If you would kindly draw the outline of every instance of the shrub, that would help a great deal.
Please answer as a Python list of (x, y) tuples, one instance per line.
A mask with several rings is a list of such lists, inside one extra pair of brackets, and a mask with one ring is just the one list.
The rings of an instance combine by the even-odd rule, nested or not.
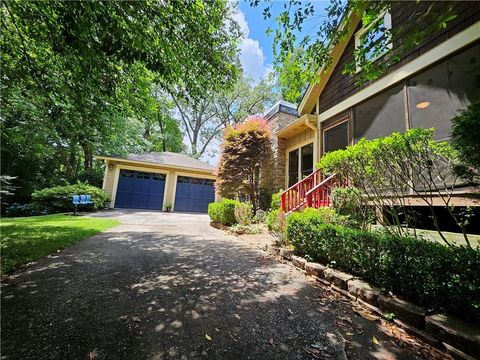
[(286, 221), (284, 212), (280, 209), (276, 209), (268, 212), (266, 218), (266, 224), (268, 229), (272, 234), (278, 238), (281, 244), (288, 245), (286, 241), (285, 234), (285, 227)]
[(73, 195), (91, 195), (94, 208), (103, 207), (104, 203), (110, 199), (109, 195), (104, 190), (87, 184), (78, 183), (73, 185), (59, 186), (44, 189), (36, 191), (32, 194), (32, 199), (34, 204), (48, 208), (52, 212), (72, 211), (74, 208), (72, 201)]
[(369, 232), (321, 222), (319, 216), (308, 211), (304, 213), (294, 213), (287, 218), (286, 235), (296, 250), (317, 261), (334, 265), (355, 275), (362, 277), (385, 290), (395, 293), (429, 308), (445, 310), (467, 318), (480, 320), (480, 273), (476, 270), (480, 268), (480, 248), (446, 247), (440, 244), (421, 239), (380, 232)]
[(480, 101), (472, 104), (465, 109), (461, 111), (459, 115), (452, 120), (452, 145), (459, 153), (459, 157), (462, 164), (456, 167), (456, 172), (458, 174), (473, 182), (480, 182), (480, 143), (479, 139), (480, 135)]
[(234, 214), (235, 216), (236, 222), (241, 225), (247, 225), (251, 224), (253, 215), (253, 209), (251, 204), (241, 202), (235, 206)]
[(45, 208), (34, 204), (21, 204), (15, 203), (7, 207), (6, 212), (7, 217), (21, 217), (30, 216), (47, 215), (49, 211)]
[(281, 195), (283, 192), (283, 190), (282, 189), (277, 192), (273, 194), (272, 193), (271, 208), (273, 210), (279, 209), (281, 205)]
[(350, 227), (365, 229), (370, 222), (374, 220), (374, 216), (368, 216), (371, 212), (369, 208), (363, 204), (361, 192), (359, 189), (353, 188), (334, 188), (332, 192), (333, 207), (338, 214), (344, 216), (349, 222)]
[[(445, 209), (449, 217), (461, 230), (468, 245), (470, 246), (469, 238), (466, 228), (470, 214), (456, 212), (452, 201), (458, 178), (454, 173), (459, 160), (458, 152), (446, 141), (437, 141), (434, 137), (434, 129), (414, 128), (403, 133), (394, 133), (389, 136), (370, 140), (362, 139), (355, 144), (344, 149), (325, 153), (318, 165), (326, 173), (332, 174), (336, 173), (340, 179), (349, 179), (348, 185), (360, 189), (362, 193), (361, 197), (364, 207), (371, 207), (377, 215), (377, 221), (388, 231), (403, 235), (408, 235), (408, 227), (415, 227), (416, 220), (414, 216), (407, 216), (410, 205), (403, 200), (406, 194), (412, 194), (423, 205), (428, 207), (433, 224), (442, 239), (447, 245), (451, 245), (447, 237), (443, 234), (435, 208), (435, 201), (440, 203)], [(368, 217), (372, 213), (365, 212)]]
[(221, 222), (221, 210), (222, 204), (219, 202), (213, 202), (215, 203), (210, 203), (208, 206), (208, 214), (211, 220), (215, 222)]
[(263, 225), (261, 224), (253, 224), (247, 225), (235, 224), (229, 229), (229, 233), (237, 235), (248, 234), (250, 235), (259, 234), (263, 232)]
[(235, 214), (235, 208), (239, 203), (238, 201), (229, 199), (223, 199), (221, 202), (209, 204), (208, 211), (210, 218), (214, 221), (222, 223), (223, 225), (230, 226), (236, 223)]

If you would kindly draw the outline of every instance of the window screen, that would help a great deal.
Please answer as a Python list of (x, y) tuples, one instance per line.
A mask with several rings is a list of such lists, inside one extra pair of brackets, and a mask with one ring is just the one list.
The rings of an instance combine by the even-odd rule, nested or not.
[(349, 144), (348, 131), (348, 120), (342, 123), (325, 131), (324, 132), (324, 152), (335, 151), (333, 150), (344, 149)]
[(404, 132), (406, 129), (406, 125), (404, 103), (403, 84), (400, 84), (354, 107), (354, 141), (357, 142), (362, 138), (372, 139), (387, 136), (394, 132)]
[(458, 110), (464, 108), (473, 102), (480, 100), (480, 45), (477, 45), (441, 63), (411, 79), (408, 85), (411, 123), (412, 127), (435, 128), (435, 139), (440, 140), (450, 138), (451, 119), (456, 116)]
[(289, 152), (288, 173), (288, 185), (289, 187), (298, 182), (298, 155), (299, 151), (297, 148), (296, 150)]

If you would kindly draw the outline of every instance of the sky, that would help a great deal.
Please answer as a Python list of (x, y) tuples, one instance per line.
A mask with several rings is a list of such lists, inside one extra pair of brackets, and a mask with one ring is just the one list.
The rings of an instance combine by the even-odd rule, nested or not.
[[(269, 37), (264, 33), (268, 27), (275, 29), (276, 25), (275, 16), (279, 14), (283, 9), (285, 1), (273, 1), (272, 16), (270, 19), (264, 20), (262, 13), (268, 2), (260, 2), (257, 7), (251, 7), (249, 1), (239, 1), (237, 8), (233, 16), (235, 20), (239, 25), (244, 36), (239, 46), (240, 50), (240, 60), (245, 73), (253, 78), (257, 82), (261, 79), (269, 74), (273, 69), (273, 33)], [(329, 1), (311, 1), (315, 8), (315, 15), (311, 21), (307, 21), (304, 26), (304, 31), (300, 36), (310, 32), (315, 31), (315, 26), (318, 22), (325, 14), (325, 8), (329, 5)], [(220, 141), (214, 140), (208, 147), (207, 153), (201, 159), (213, 165), (217, 163), (220, 155), (218, 151), (220, 147)], [(188, 141), (185, 137), (184, 141)]]
[[(263, 1), (256, 7), (251, 7), (249, 2), (245, 1), (239, 1), (237, 10), (234, 14), (234, 18), (240, 26), (243, 33), (244, 37), (240, 44), (240, 60), (245, 72), (257, 81), (266, 76), (269, 72), (273, 70), (273, 52), (272, 48), (273, 40), (273, 34), (268, 36), (264, 33), (268, 27), (275, 29), (276, 25), (275, 16), (279, 14), (283, 9), (285, 1), (273, 1), (272, 16), (270, 19), (264, 20), (262, 12), (268, 3)], [(315, 18), (305, 24), (304, 29), (301, 35), (315, 31), (315, 25), (325, 14), (325, 8), (329, 5), (329, 1), (311, 1), (315, 8)]]

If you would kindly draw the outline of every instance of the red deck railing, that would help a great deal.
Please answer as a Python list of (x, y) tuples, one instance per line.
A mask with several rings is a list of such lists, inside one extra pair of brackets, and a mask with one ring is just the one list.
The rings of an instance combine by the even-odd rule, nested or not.
[(290, 187), (283, 192), (281, 196), (281, 207), (284, 212), (288, 213), (288, 212), (297, 210), (303, 207), (306, 203), (306, 195), (308, 191), (309, 191), (317, 185), (321, 183), (323, 179), (323, 175), (320, 170), (316, 170), (316, 171), (306, 177)]
[(303, 209), (305, 207), (312, 207), (316, 208), (329, 206), (331, 199), (331, 192), (334, 187), (346, 187), (346, 181), (339, 181), (335, 174), (325, 178), (319, 169), (318, 170), (295, 184), (286, 190), (281, 195), (281, 208), (286, 213)]

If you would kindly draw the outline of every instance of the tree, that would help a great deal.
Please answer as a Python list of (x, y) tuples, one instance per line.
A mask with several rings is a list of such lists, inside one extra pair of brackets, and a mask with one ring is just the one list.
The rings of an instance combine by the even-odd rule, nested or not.
[[(2, 80), (1, 84), (2, 104), (1, 130), (2, 142), (2, 172), (15, 177), (14, 184), (18, 189), (17, 194), (24, 199), (28, 198), (33, 189), (76, 179), (81, 171), (93, 168), (93, 154), (105, 152), (120, 154), (150, 148), (149, 140), (158, 144), (157, 140), (143, 138), (144, 123), (158, 114), (156, 102), (152, 94), (152, 82), (163, 88), (175, 86), (179, 93), (187, 89), (192, 95), (227, 87), (236, 79), (237, 40), (240, 35), (238, 27), (230, 18), (230, 11), (226, 3), (222, 0), (202, 2), (191, 0), (179, 2), (168, 1), (150, 2), (63, 2), (59, 1), (39, 2), (9, 1), (1, 4), (1, 58)], [(162, 140), (169, 138), (169, 131), (176, 132), (173, 150), (178, 148), (178, 129), (173, 122), (166, 119), (155, 119), (156, 123), (163, 126)], [(167, 139), (161, 146), (169, 147)]]
[(222, 152), (217, 173), (216, 188), (223, 197), (231, 198), (233, 197), (248, 198), (253, 207), (254, 211), (258, 210), (261, 196), (261, 187), (266, 188), (269, 179), (268, 175), (268, 167), (272, 155), (271, 150), (271, 132), (265, 119), (258, 117), (251, 117), (244, 122), (233, 126), (228, 126), (225, 132), (222, 148)]
[(452, 145), (459, 152), (460, 163), (456, 168), (457, 175), (462, 176), (473, 183), (480, 184), (480, 102), (476, 102), (464, 109), (453, 119), (452, 130)]
[[(419, 45), (426, 37), (431, 36), (446, 28), (451, 21), (456, 18), (455, 2), (443, 2), (417, 1), (415, 10), (403, 24), (392, 29), (384, 29), (382, 14), (400, 4), (402, 2), (381, 0), (377, 1), (363, 0), (332, 0), (326, 10), (326, 17), (318, 16), (311, 1), (290, 0), (283, 3), (283, 9), (275, 18), (277, 25), (276, 29), (268, 28), (266, 34), (274, 34), (273, 45), (275, 70), (279, 76), (279, 86), (285, 99), (297, 103), (307, 86), (311, 83), (317, 82), (320, 76), (319, 71), (322, 67), (328, 68), (332, 62), (331, 49), (346, 37), (354, 14), (359, 17), (364, 28), (369, 28), (367, 35), (363, 37), (361, 46), (356, 49), (352, 61), (346, 63), (343, 69), (344, 73), (356, 76), (357, 81), (361, 83), (376, 79), (383, 74), (394, 64), (401, 60), (401, 56)], [(274, 2), (265, 4), (263, 11), (264, 19), (268, 20), (272, 17)], [(317, 30), (312, 34), (303, 30), (308, 21), (308, 27)], [(260, 0), (250, 0), (251, 6), (259, 6)], [(421, 28), (411, 27), (412, 23), (429, 25)], [(377, 57), (386, 53), (381, 62), (373, 62)], [(380, 39), (374, 35), (379, 33), (386, 34)], [(403, 41), (395, 41), (395, 46), (391, 46), (396, 38)]]
[(279, 97), (273, 90), (272, 79), (262, 79), (256, 85), (252, 78), (246, 78), (241, 74), (232, 88), (228, 88), (213, 92), (207, 92), (201, 97), (190, 95), (177, 96), (172, 93), (172, 98), (176, 105), (183, 129), (187, 135), (191, 154), (197, 158), (205, 154), (210, 144), (215, 140), (219, 138), (225, 128), (229, 125), (233, 125), (243, 120), (248, 116), (262, 113), (267, 108)]

